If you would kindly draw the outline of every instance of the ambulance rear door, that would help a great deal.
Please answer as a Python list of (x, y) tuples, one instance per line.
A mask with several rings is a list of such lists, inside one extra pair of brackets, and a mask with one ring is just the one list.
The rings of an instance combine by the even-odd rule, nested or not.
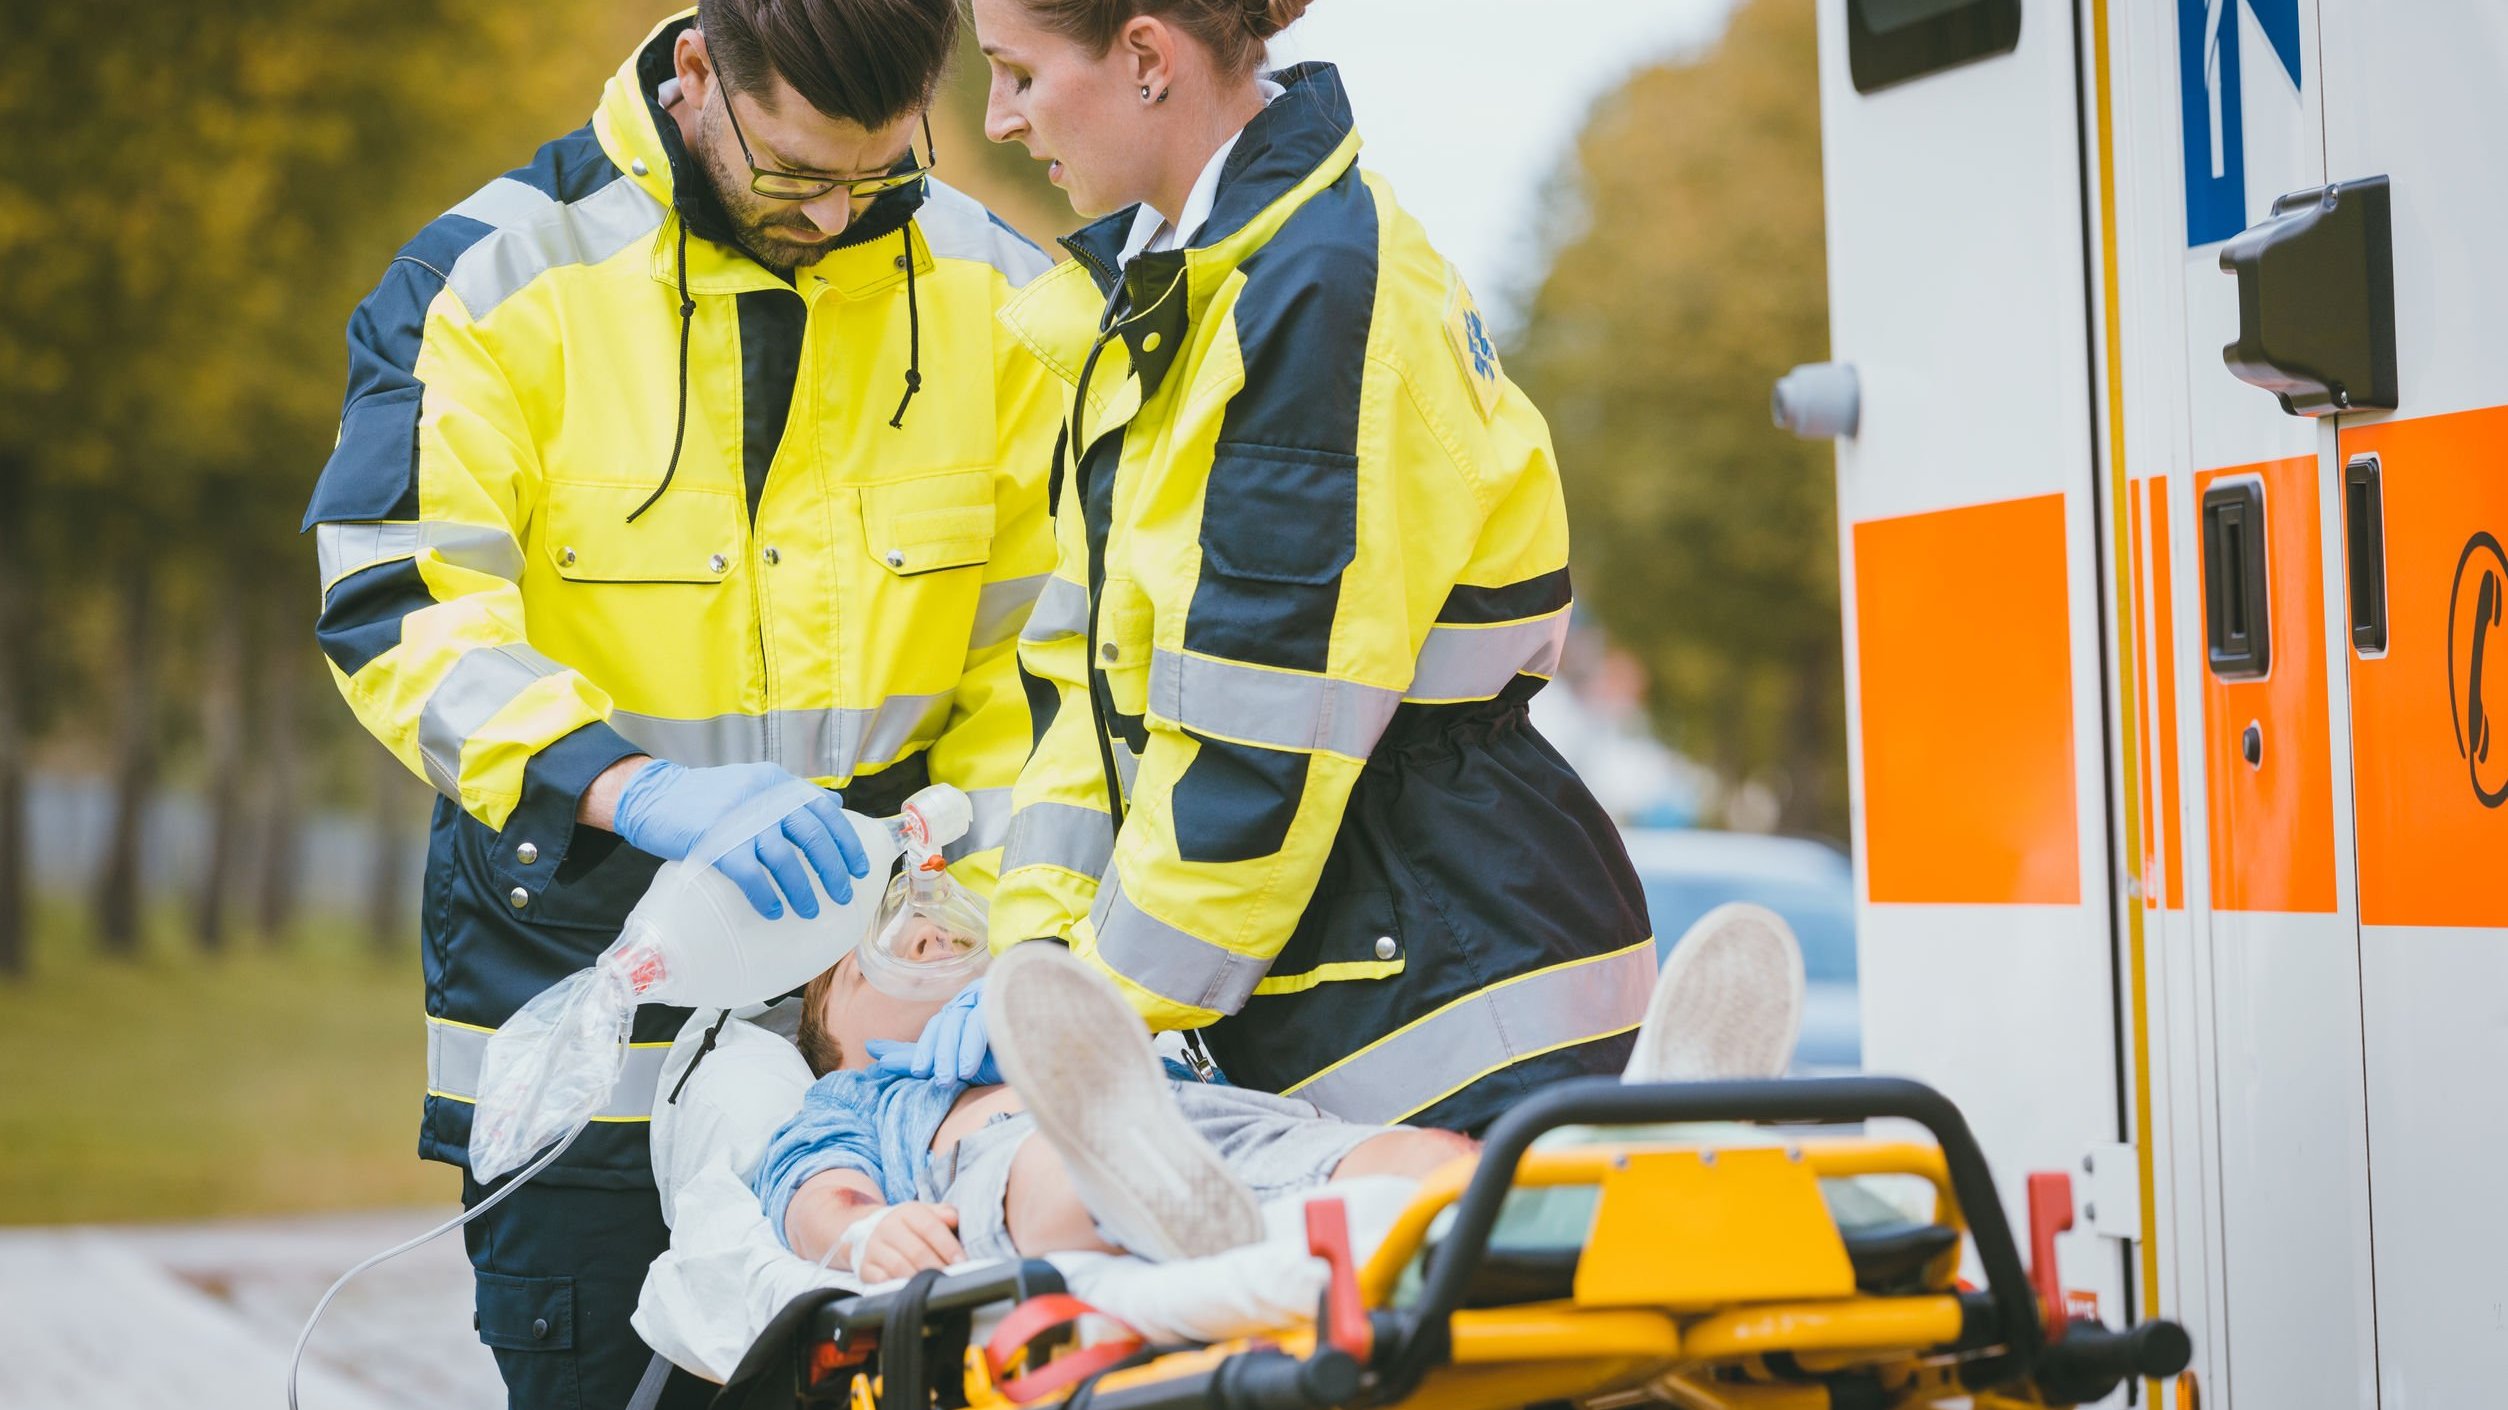
[(2124, 533), (2136, 599), (2135, 721), (2147, 727), (2136, 792), (2147, 819), (2140, 879), (2149, 1030), (2154, 1306), (2194, 1333), (2201, 1404), (2261, 1407), (2375, 1404), (2377, 1363), (2347, 697), (2337, 662), (2344, 626), (2327, 599), (2342, 575), (2341, 492), (2331, 419), (2294, 415), (2229, 371), (2222, 349), (2240, 336), (2239, 282), (2220, 268), (2223, 249), (2269, 217), (2276, 197), (2326, 183), (2325, 94), (2317, 0), (2146, 0), (2104, 7), (2118, 61), (2115, 88), (2123, 459), (2129, 483)]
[[(1860, 426), (1838, 444), (1841, 550), (1866, 1067), (1931, 1081), (1961, 1105), (1987, 1151), (2016, 1220), (2029, 1170), (2079, 1170), (2086, 1153), (2123, 1138), (2111, 932), (2111, 786), (2105, 720), (2099, 491), (2084, 260), (2082, 133), (2073, 6), (2066, 0), (1820, 0), (1820, 67), (1834, 361), (1853, 365), (1860, 382)], [(2083, 1231), (2061, 1241), (2067, 1283), (2111, 1314), (2127, 1308), (2119, 1245)]]
[(2502, 143), (2508, 140), (2508, 8), (2495, 3), (2397, 4), (2379, 0), (2321, 0), (2328, 179), (2386, 178), (2398, 409), (2344, 415), (2325, 470), (2346, 497), (2345, 571), (2328, 573), (2328, 606), (2350, 683), (2369, 1152), (2374, 1217), (2378, 1363), (2385, 1410), (2432, 1410), (2508, 1401), (2507, 1219), (2498, 1190), (2508, 1159), (2508, 1103), (2497, 1094), (2508, 1068), (2508, 551), (2508, 182), (2503, 182)]

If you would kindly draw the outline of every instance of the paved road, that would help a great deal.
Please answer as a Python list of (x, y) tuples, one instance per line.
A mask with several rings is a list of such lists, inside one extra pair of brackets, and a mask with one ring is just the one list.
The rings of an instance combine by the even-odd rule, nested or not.
[[(171, 1225), (0, 1229), (0, 1410), (282, 1410), (287, 1357), (304, 1317), (333, 1278), (352, 1264), (449, 1216), (449, 1210)], [(493, 1410), (504, 1402), (492, 1359), (471, 1330), (471, 1283), (458, 1233), (366, 1273), (334, 1302), (315, 1338), (301, 1386), (302, 1410)]]

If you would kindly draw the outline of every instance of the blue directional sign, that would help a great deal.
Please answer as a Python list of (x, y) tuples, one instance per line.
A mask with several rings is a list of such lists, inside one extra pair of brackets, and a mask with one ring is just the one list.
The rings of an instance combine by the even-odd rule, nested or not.
[(2221, 241), (2246, 229), (2239, 6), (2250, 10), (2294, 89), (2302, 86), (2298, 0), (2178, 0), (2182, 130), (2188, 247)]

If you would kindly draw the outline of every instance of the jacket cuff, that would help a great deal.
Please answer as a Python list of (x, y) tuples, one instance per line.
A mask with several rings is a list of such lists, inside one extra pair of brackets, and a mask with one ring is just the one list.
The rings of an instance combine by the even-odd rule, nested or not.
[(538, 751), (525, 767), (521, 797), (497, 837), (490, 860), (500, 884), (524, 891), (535, 900), (556, 876), (576, 839), (576, 816), (584, 793), (598, 776), (621, 759), (646, 752), (598, 720), (581, 727)]

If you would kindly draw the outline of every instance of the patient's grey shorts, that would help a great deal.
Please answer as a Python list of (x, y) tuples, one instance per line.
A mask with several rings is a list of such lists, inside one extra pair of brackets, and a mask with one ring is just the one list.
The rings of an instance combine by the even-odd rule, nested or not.
[[(1227, 1165), (1262, 1201), (1319, 1188), (1354, 1147), (1393, 1128), (1353, 1124), (1324, 1114), (1309, 1102), (1227, 1085), (1170, 1078), (1179, 1108), (1192, 1128), (1217, 1151)], [(926, 1168), (920, 1193), (925, 1199), (951, 1205), (958, 1211), (958, 1239), (970, 1261), (1019, 1258), (1006, 1228), (1004, 1201), (1011, 1165), (1021, 1143), (1036, 1130), (1026, 1112), (1001, 1113), (946, 1152), (934, 1153)]]

